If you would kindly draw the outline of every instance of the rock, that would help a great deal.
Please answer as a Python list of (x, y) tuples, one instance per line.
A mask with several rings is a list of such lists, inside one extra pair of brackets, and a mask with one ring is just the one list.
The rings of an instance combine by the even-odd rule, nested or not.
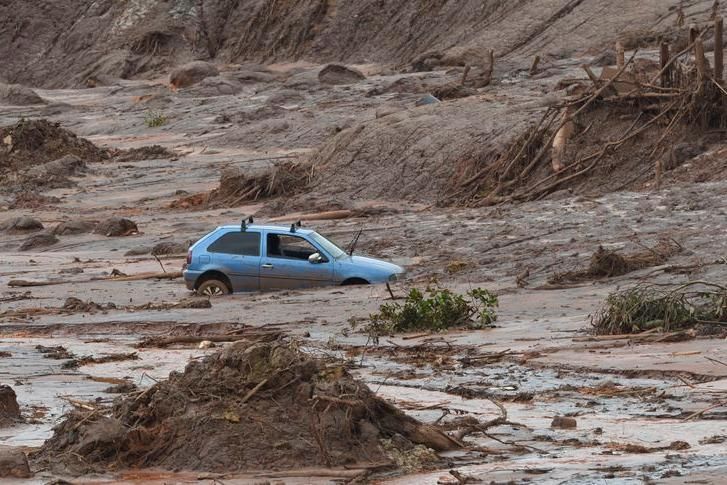
[(94, 228), (94, 223), (82, 220), (71, 220), (62, 222), (53, 228), (52, 233), (55, 235), (68, 235), (88, 233), (92, 232)]
[(666, 169), (672, 169), (681, 164), (696, 157), (706, 151), (706, 147), (702, 143), (696, 142), (697, 143), (684, 142), (675, 145), (671, 151), (669, 165)]
[(186, 254), (189, 246), (186, 244), (171, 242), (162, 242), (155, 245), (151, 250), (151, 254), (158, 256), (162, 255), (181, 254)]
[(150, 254), (152, 250), (152, 248), (148, 246), (138, 246), (140, 247), (133, 248), (124, 253), (124, 256), (139, 256), (143, 255)]
[(48, 233), (43, 233), (41, 234), (37, 234), (30, 237), (23, 242), (19, 248), (20, 251), (26, 251), (37, 248), (50, 246), (55, 244), (60, 241), (55, 235)]
[(202, 61), (194, 61), (174, 69), (170, 74), (169, 80), (171, 85), (176, 89), (187, 87), (198, 83), (204, 79), (210, 77), (219, 76), (219, 70), (213, 64)]
[(198, 346), (199, 349), (207, 349), (216, 347), (216, 346), (212, 341), (206, 340), (204, 340), (200, 342)]
[(33, 476), (30, 469), (26, 455), (19, 449), (8, 447), (0, 447), (0, 478), (29, 478)]
[(28, 232), (42, 230), (44, 227), (40, 221), (27, 216), (23, 216), (9, 220), (1, 224), (0, 225), (0, 230), (11, 233), (24, 232)]
[(377, 109), (375, 113), (375, 118), (382, 118), (390, 115), (404, 110), (405, 108), (398, 106), (384, 106)]
[(16, 84), (8, 84), (0, 83), (0, 104), (5, 104), (19, 106), (46, 104), (46, 101), (42, 98), (34, 91), (28, 87)]
[(366, 79), (363, 73), (355, 69), (338, 64), (329, 64), (322, 69), (318, 74), (318, 79), (320, 83), (334, 85), (349, 84), (353, 84)]
[(577, 426), (577, 422), (575, 418), (570, 417), (556, 416), (551, 423), (551, 428), (562, 429), (575, 429)]
[(8, 426), (16, 422), (20, 421), (21, 416), (16, 394), (10, 386), (6, 385), (0, 385), (0, 427)]
[(435, 104), (442, 102), (431, 94), (428, 94), (416, 101), (415, 106), (419, 107), (420, 106)]
[(120, 237), (129, 235), (138, 232), (138, 227), (134, 222), (125, 218), (113, 217), (97, 224), (93, 232), (96, 234), (100, 234), (109, 237)]
[(204, 79), (197, 84), (186, 91), (199, 96), (210, 96), (233, 95), (240, 93), (242, 91), (243, 87), (241, 83), (233, 79), (234, 80), (227, 79), (220, 76), (213, 77), (209, 77)]

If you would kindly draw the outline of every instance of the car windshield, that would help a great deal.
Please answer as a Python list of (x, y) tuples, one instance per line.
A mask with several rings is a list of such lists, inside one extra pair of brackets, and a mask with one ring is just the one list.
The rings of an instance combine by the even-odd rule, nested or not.
[(345, 252), (335, 244), (319, 234), (315, 232), (310, 234), (310, 237), (335, 259), (345, 256)]

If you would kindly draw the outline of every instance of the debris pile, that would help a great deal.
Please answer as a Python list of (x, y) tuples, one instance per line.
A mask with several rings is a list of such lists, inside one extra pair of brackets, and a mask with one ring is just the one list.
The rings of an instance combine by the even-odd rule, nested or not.
[(635, 271), (665, 263), (670, 257), (682, 251), (682, 246), (670, 239), (662, 239), (653, 248), (649, 248), (630, 254), (622, 254), (615, 250), (609, 250), (601, 246), (591, 255), (589, 266), (585, 269), (553, 274), (548, 283), (553, 284), (619, 276)]
[(279, 342), (263, 343), (236, 342), (226, 349), (203, 360), (190, 362), (183, 373), (172, 373), (169, 379), (135, 395), (118, 399), (110, 410), (75, 411), (55, 429), (53, 435), (33, 458), (56, 471), (76, 474), (120, 468), (153, 466), (162, 468), (230, 472), (245, 470), (275, 470), (317, 466), (358, 466), (390, 462), (379, 440), (392, 437), (438, 450), (456, 449), (460, 444), (436, 428), (419, 422), (377, 397), (362, 383), (353, 379), (340, 364), (309, 357), (292, 344)]
[(35, 120), (27, 120), (23, 119), (12, 125), (0, 128), (0, 173), (10, 171), (18, 171), (57, 160), (68, 155), (73, 155), (85, 163), (99, 162), (107, 158), (109, 154), (104, 150), (99, 148), (84, 138), (80, 138), (71, 132), (60, 127), (60, 124), (43, 119)]
[(309, 165), (290, 161), (275, 164), (270, 168), (255, 174), (244, 173), (238, 169), (227, 169), (221, 174), (219, 187), (208, 193), (198, 194), (184, 197), (175, 201), (171, 204), (171, 208), (191, 208), (234, 207), (245, 202), (279, 196), (290, 196), (301, 192), (309, 183), (313, 176), (313, 168)]
[[(692, 41), (686, 48), (671, 56), (668, 44), (663, 44), (660, 63), (632, 57), (627, 61), (619, 59), (616, 67), (605, 67), (598, 78), (587, 65), (583, 67), (591, 80), (591, 85), (576, 84), (568, 87), (570, 95), (562, 102), (547, 109), (538, 123), (512, 143), (509, 149), (494, 157), (491, 149), (477, 149), (459, 166), (456, 176), (452, 178), (450, 192), (442, 202), (465, 205), (486, 205), (509, 201), (528, 201), (540, 199), (560, 190), (596, 193), (642, 187), (648, 184), (659, 187), (664, 173), (675, 168), (686, 160), (674, 156), (674, 146), (700, 140), (710, 132), (727, 128), (727, 106), (724, 102), (725, 91), (721, 84), (722, 73), (713, 74), (705, 57), (702, 37), (708, 31), (696, 32)], [(722, 49), (714, 54), (722, 63)]]
[(699, 324), (706, 325), (715, 325), (723, 329), (727, 319), (727, 287), (714, 283), (697, 281), (677, 286), (669, 286), (639, 285), (610, 294), (605, 303), (591, 318), (591, 323), (596, 334), (623, 334), (638, 333), (659, 329), (665, 332), (679, 331)]

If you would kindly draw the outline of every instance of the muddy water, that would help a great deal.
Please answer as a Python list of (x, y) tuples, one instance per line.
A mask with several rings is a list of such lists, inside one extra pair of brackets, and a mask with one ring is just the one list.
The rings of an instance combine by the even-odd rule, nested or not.
[[(727, 226), (727, 183), (723, 182), (638, 193), (618, 193), (590, 198), (569, 196), (515, 206), (479, 209), (449, 209), (376, 201), (387, 210), (341, 221), (316, 221), (309, 224), (345, 245), (359, 228), (364, 228), (358, 251), (405, 264), (413, 283), (423, 287), (432, 277), (459, 292), (480, 285), (500, 293), (499, 317), (496, 328), (411, 338), (392, 337), (373, 350), (366, 336), (350, 329), (350, 318), (365, 318), (391, 297), (383, 287), (332, 288), (234, 296), (214, 302), (211, 310), (131, 310), (145, 303), (175, 302), (190, 294), (179, 280), (102, 281), (114, 268), (130, 275), (163, 270), (151, 256), (125, 256), (125, 252), (161, 242), (194, 240), (213, 227), (262, 210), (262, 205), (193, 212), (168, 209), (180, 189), (192, 194), (214, 188), (223, 167), (260, 168), (279, 156), (307, 152), (320, 140), (355, 117), (373, 118), (376, 105), (389, 100), (364, 99), (365, 89), (304, 93), (301, 102), (288, 103), (282, 116), (292, 127), (283, 133), (255, 123), (215, 121), (218, 115), (252, 112), (283, 87), (259, 87), (264, 94), (208, 97), (171, 94), (153, 83), (131, 82), (112, 88), (40, 92), (55, 104), (47, 108), (0, 108), (2, 125), (24, 116), (51, 118), (100, 144), (123, 148), (159, 143), (177, 151), (178, 159), (97, 164), (71, 188), (51, 191), (60, 203), (31, 210), (4, 210), (10, 196), (0, 195), (1, 219), (31, 214), (49, 228), (61, 221), (76, 218), (101, 220), (112, 215), (131, 217), (139, 225), (140, 234), (118, 239), (89, 234), (62, 237), (58, 245), (23, 254), (17, 250), (26, 235), (0, 234), (0, 311), (27, 310), (27, 314), (0, 318), (0, 349), (12, 355), (0, 358), (0, 380), (15, 388), (27, 423), (0, 431), (0, 445), (39, 446), (73, 401), (102, 404), (117, 397), (104, 391), (112, 382), (129, 381), (143, 388), (208, 352), (190, 345), (161, 349), (136, 349), (135, 343), (148, 336), (223, 334), (248, 326), (276, 329), (301, 339), (308, 349), (350, 359), (354, 372), (369, 383), (371, 388), (424, 421), (449, 423), (466, 414), (485, 422), (500, 416), (500, 402), (511, 424), (466, 436), (467, 445), (499, 451), (498, 455), (469, 451), (448, 455), (437, 471), (386, 477), (394, 483), (436, 483), (451, 467), (484, 480), (549, 483), (642, 483), (645, 479), (677, 483), (680, 478), (715, 483), (727, 467), (724, 443), (700, 444), (707, 437), (727, 435), (727, 409), (718, 406), (699, 418), (684, 419), (725, 399), (727, 368), (705, 357), (727, 362), (725, 340), (702, 338), (676, 343), (588, 342), (588, 317), (614, 288), (645, 280), (660, 283), (696, 279), (727, 281), (724, 236)], [(570, 288), (550, 288), (547, 280), (555, 273), (583, 267), (599, 245), (631, 252), (667, 236), (676, 239), (686, 249), (662, 266), (603, 281), (585, 282)], [(79, 356), (138, 351), (139, 360), (62, 369), (63, 362), (43, 358), (35, 345), (62, 345)], [(118, 305), (119, 309), (93, 313), (32, 313), (33, 309), (59, 309), (68, 296)], [(141, 471), (112, 478), (124, 483), (195, 482), (199, 475)], [(152, 107), (134, 96), (157, 95), (171, 121), (161, 129), (148, 129), (142, 120)], [(619, 445), (664, 446), (684, 440), (690, 448), (641, 454), (622, 451)], [(464, 365), (463, 358), (505, 351), (503, 359), (488, 365)], [(552, 430), (549, 424), (555, 415), (573, 415), (579, 424), (574, 430)], [(58, 283), (46, 287), (8, 288), (11, 279)], [(183, 258), (161, 258), (166, 271), (179, 269)], [(262, 478), (226, 476), (223, 483), (251, 483)], [(515, 276), (529, 272), (524, 289), (517, 286)], [(284, 479), (286, 483), (325, 482), (298, 477)], [(410, 282), (392, 287), (396, 295), (403, 295)], [(698, 267), (692, 272), (670, 271), (671, 266)], [(405, 94), (400, 101), (413, 103), (417, 96)], [(77, 274), (59, 273), (72, 268), (84, 270)], [(285, 204), (274, 215), (285, 214)], [(448, 270), (455, 261), (459, 271)]]

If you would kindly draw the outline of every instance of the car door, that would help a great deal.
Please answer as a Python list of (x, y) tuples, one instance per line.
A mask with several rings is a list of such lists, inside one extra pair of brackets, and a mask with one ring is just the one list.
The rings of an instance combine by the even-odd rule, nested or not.
[[(330, 257), (312, 242), (303, 236), (290, 233), (276, 232), (267, 232), (265, 236), (265, 246), (260, 268), (260, 283), (261, 289), (281, 289), (302, 288), (328, 285), (333, 283), (333, 263)], [(311, 263), (308, 258), (312, 253), (320, 253), (324, 259), (318, 263)]]
[(260, 287), (261, 237), (261, 233), (256, 231), (232, 231), (224, 234), (208, 246), (207, 251), (212, 257), (212, 265), (217, 269), (227, 275), (233, 287), (233, 291), (257, 291)]

